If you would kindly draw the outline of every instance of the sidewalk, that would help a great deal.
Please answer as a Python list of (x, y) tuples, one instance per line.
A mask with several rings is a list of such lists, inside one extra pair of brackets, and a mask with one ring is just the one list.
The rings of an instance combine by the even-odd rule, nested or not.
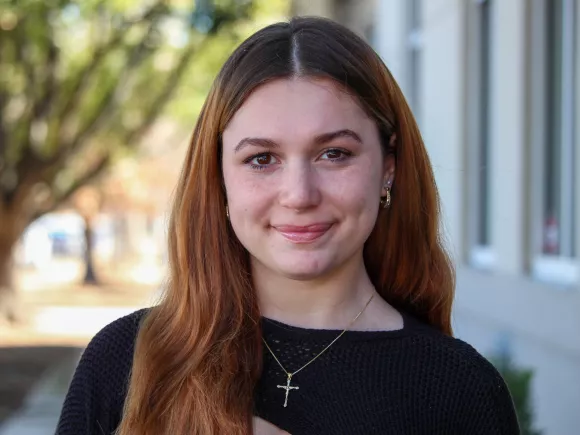
[(69, 383), (70, 379), (80, 355), (80, 351), (70, 357), (58, 366), (51, 369), (32, 390), (20, 411), (13, 415), (0, 429), (0, 435), (54, 435), (60, 412)]
[(34, 271), (22, 270), (19, 278), (20, 296), (26, 320), (23, 324), (6, 328), (0, 328), (0, 435), (54, 435), (62, 404), (79, 357), (91, 338), (102, 328), (118, 318), (144, 307), (154, 304), (157, 297), (162, 270), (143, 263), (119, 267), (121, 273), (101, 273), (104, 283), (101, 287), (78, 284), (80, 277), (77, 264), (60, 260), (44, 271)]
[[(29, 393), (21, 409), (10, 417), (0, 429), (0, 435), (53, 435), (55, 430), (62, 405), (73, 373), (82, 351), (82, 347), (68, 355), (55, 367), (51, 367)], [(133, 312), (142, 307), (48, 307), (40, 310), (35, 320), (35, 328), (49, 334), (58, 335), (66, 335), (83, 340), (95, 335), (101, 328), (118, 318)], [(73, 324), (75, 329), (70, 329)]]

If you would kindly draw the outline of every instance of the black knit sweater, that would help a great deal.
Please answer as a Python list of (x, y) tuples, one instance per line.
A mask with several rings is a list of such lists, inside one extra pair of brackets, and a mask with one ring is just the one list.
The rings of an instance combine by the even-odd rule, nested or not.
[[(294, 435), (313, 434), (351, 435), (364, 434), (429, 434), (510, 435), (519, 434), (518, 424), (510, 395), (503, 380), (491, 364), (466, 343), (446, 336), (404, 314), (404, 328), (397, 331), (348, 331), (317, 360), (292, 378), (292, 384), (300, 388), (289, 392), (288, 403), (284, 408), (285, 390), (277, 386), (286, 384), (286, 376), (268, 352), (264, 348), (264, 370), (255, 392), (255, 414)], [(143, 310), (113, 322), (96, 335), (83, 354), (69, 389), (57, 429), (56, 435), (109, 435), (115, 430), (120, 421), (139, 323), (144, 314)], [(293, 327), (265, 318), (263, 322), (264, 337), (284, 367), (291, 373), (301, 367), (337, 336), (340, 331), (312, 330)]]

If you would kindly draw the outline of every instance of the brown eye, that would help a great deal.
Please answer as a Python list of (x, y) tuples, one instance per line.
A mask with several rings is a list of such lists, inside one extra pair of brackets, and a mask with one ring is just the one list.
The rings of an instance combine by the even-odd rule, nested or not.
[(270, 155), (259, 155), (261, 156), (257, 156), (255, 159), (256, 164), (261, 165), (266, 165), (271, 164), (272, 156)]
[(258, 170), (262, 170), (270, 167), (276, 164), (277, 162), (276, 158), (272, 154), (268, 153), (262, 153), (249, 158), (244, 162), (250, 165), (254, 169)]
[(335, 162), (339, 162), (345, 160), (352, 154), (347, 151), (340, 149), (329, 149), (324, 152), (321, 157), (322, 160), (327, 160)]
[(343, 154), (341, 151), (337, 150), (330, 150), (325, 153), (328, 159), (335, 160), (333, 159), (338, 159), (343, 156), (341, 155)]

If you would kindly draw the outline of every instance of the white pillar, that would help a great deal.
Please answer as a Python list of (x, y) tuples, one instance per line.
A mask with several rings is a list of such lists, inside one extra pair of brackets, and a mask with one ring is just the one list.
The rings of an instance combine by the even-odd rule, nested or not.
[(491, 44), (491, 149), (490, 168), (491, 190), (491, 242), (496, 260), (495, 269), (509, 274), (521, 274), (525, 266), (525, 239), (526, 235), (525, 214), (528, 206), (526, 200), (525, 171), (528, 157), (525, 152), (525, 121), (526, 117), (525, 96), (526, 69), (525, 52), (525, 27), (526, 11), (525, 0), (493, 1), (492, 12), (492, 27), (494, 31)]
[(464, 220), (463, 200), (464, 178), (464, 130), (465, 126), (464, 87), (465, 62), (464, 55), (465, 31), (464, 27), (465, 5), (462, 0), (423, 0), (423, 19), (422, 54), (423, 64), (421, 82), (422, 95), (419, 96), (421, 109), (421, 125), (425, 143), (430, 155), (442, 200), (443, 216), (443, 230), (448, 240), (451, 253), (455, 260), (460, 260)]
[(403, 90), (406, 89), (407, 83), (405, 75), (406, 47), (406, 37), (405, 33), (406, 11), (405, 2), (408, 0), (381, 0), (377, 2), (375, 30), (375, 49), (381, 57)]
[[(575, 217), (575, 244), (576, 266), (580, 271), (580, 174), (580, 135), (577, 131), (575, 141), (575, 190), (574, 194), (575, 202)], [(576, 85), (575, 101), (576, 126), (580, 126), (580, 32), (576, 31), (576, 47), (575, 58), (576, 62), (575, 69)], [(576, 4), (576, 23), (580, 23), (580, 6)], [(578, 287), (580, 288), (580, 283), (578, 283)]]

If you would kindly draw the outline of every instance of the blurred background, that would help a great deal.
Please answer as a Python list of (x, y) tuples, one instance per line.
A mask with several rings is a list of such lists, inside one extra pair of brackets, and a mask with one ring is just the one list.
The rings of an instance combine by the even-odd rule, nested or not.
[(329, 16), (351, 28), (371, 43), (399, 82), (419, 122), (434, 167), (442, 199), (444, 231), (458, 268), (457, 296), (453, 317), (456, 336), (469, 342), (500, 369), (512, 392), (524, 434), (574, 435), (580, 434), (580, 176), (580, 138), (577, 133), (580, 95), (580, 7), (575, 0), (0, 0), (0, 435), (52, 434), (77, 359), (90, 338), (104, 325), (136, 309), (155, 303), (163, 284), (166, 263), (165, 238), (168, 208), (193, 125), (216, 72), (235, 46), (260, 27), (297, 15)]

